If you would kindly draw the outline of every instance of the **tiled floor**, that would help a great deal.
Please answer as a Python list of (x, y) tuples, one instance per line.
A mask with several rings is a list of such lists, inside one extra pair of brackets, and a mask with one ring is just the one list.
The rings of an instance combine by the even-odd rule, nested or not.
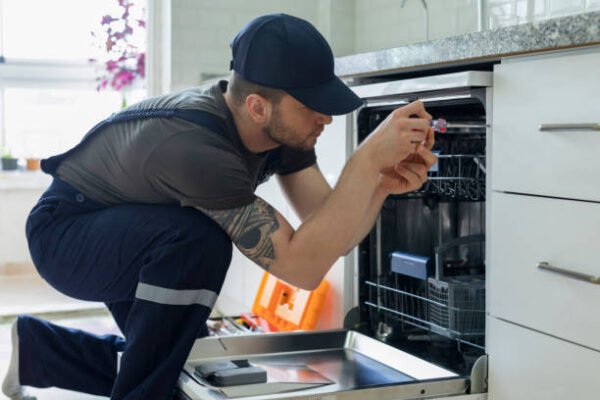
[[(119, 334), (118, 329), (102, 304), (77, 301), (64, 296), (48, 286), (45, 282), (35, 275), (18, 276), (6, 276), (0, 275), (0, 380), (2, 380), (8, 367), (11, 353), (11, 327), (16, 315), (23, 314), (34, 314), (58, 324), (85, 330), (99, 334), (114, 333)], [(37, 396), (38, 400), (104, 400), (108, 398), (94, 396), (57, 389), (37, 389), (33, 388), (29, 391)], [(0, 399), (5, 399), (1, 393)]]

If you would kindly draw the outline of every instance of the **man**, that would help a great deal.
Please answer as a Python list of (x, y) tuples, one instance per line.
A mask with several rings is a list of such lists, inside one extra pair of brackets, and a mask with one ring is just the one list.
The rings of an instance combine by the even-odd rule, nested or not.
[[(204, 91), (195, 89), (143, 101), (96, 125), (75, 149), (43, 161), (43, 169), (56, 178), (31, 212), (26, 228), (32, 257), (41, 276), (61, 292), (80, 299), (105, 302), (127, 340), (110, 335), (100, 337), (28, 317), (19, 317), (13, 328), (13, 361), (2, 389), (13, 399), (27, 398), (22, 385), (42, 387), (54, 386), (121, 399), (169, 399), (194, 339), (206, 335), (205, 322), (221, 288), (231, 258), (232, 242), (251, 260), (274, 275), (304, 289), (315, 289), (337, 258), (345, 254), (368, 233), (387, 195), (419, 189), (436, 159), (431, 152), (433, 132), (429, 124), (430, 116), (419, 101), (394, 111), (352, 155), (333, 191), (317, 168), (314, 145), (333, 115), (346, 114), (363, 104), (333, 73), (333, 55), (325, 39), (308, 22), (288, 15), (265, 15), (250, 22), (232, 41), (232, 77)], [(257, 185), (275, 174), (303, 223), (297, 231), (269, 204), (254, 194)]]

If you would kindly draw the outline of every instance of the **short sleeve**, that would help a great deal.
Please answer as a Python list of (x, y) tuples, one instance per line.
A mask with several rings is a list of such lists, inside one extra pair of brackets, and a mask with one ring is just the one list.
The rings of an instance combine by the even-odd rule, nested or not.
[(287, 147), (282, 147), (278, 163), (275, 168), (275, 173), (282, 175), (290, 174), (301, 170), (316, 164), (316, 154), (314, 149), (306, 150), (300, 150)]
[(216, 134), (196, 130), (180, 133), (169, 138), (154, 150), (146, 162), (144, 175), (151, 185), (162, 194), (177, 201), (183, 206), (195, 206), (210, 209), (227, 209), (241, 207), (251, 203), (255, 199), (253, 184), (243, 159), (231, 144)]

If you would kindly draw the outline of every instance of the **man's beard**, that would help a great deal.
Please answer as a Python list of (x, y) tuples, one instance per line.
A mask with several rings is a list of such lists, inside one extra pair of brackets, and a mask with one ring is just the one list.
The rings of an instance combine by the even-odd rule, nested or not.
[(307, 140), (310, 136), (302, 137), (296, 134), (296, 132), (285, 124), (279, 114), (277, 109), (274, 109), (273, 115), (270, 124), (262, 128), (262, 131), (274, 142), (280, 145), (299, 150), (309, 150), (313, 148), (314, 144)]

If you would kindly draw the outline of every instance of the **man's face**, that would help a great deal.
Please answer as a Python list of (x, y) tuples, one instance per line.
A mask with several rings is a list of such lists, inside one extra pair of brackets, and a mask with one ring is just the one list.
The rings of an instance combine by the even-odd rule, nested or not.
[(332, 117), (317, 112), (305, 106), (291, 96), (286, 94), (279, 103), (273, 105), (273, 109), (269, 123), (263, 127), (263, 131), (270, 139), (276, 143), (293, 148), (303, 150), (309, 150), (314, 148), (318, 137), (322, 132), (325, 125), (331, 123)]

